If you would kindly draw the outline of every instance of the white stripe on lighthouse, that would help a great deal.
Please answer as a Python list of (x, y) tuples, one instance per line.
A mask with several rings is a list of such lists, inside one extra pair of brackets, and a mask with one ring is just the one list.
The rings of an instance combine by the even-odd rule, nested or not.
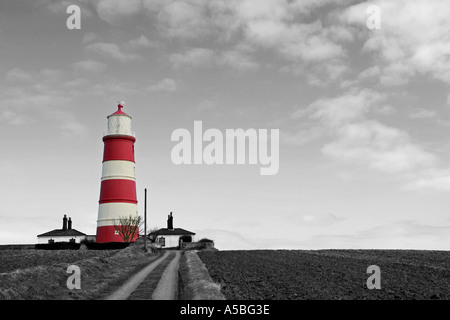
[(128, 135), (132, 136), (133, 135), (131, 129), (131, 117), (127, 115), (120, 114), (118, 115), (110, 115), (108, 118), (108, 128), (107, 135), (114, 135), (118, 134), (123, 135)]
[(137, 205), (130, 203), (113, 202), (111, 203), (103, 203), (99, 205), (98, 218), (97, 225), (98, 227), (105, 226), (110, 226), (114, 225), (116, 219), (120, 217), (128, 217), (130, 216), (137, 217), (138, 215)]
[(122, 179), (135, 180), (135, 163), (131, 161), (119, 160), (110, 160), (103, 163), (102, 176), (101, 180), (116, 179)]

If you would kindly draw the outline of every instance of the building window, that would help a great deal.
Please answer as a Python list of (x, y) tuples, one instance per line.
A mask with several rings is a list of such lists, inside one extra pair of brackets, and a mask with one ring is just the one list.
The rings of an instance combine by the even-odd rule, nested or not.
[(114, 234), (117, 235), (119, 235), (119, 231), (117, 230), (115, 230)]
[(160, 237), (159, 240), (159, 242), (163, 248), (165, 245), (165, 238), (164, 237)]

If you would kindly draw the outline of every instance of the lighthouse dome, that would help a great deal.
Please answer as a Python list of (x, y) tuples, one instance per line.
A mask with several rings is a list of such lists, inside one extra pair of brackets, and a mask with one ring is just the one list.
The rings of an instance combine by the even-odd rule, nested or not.
[(108, 119), (108, 130), (106, 135), (128, 135), (133, 136), (131, 129), (131, 117), (122, 111), (123, 105), (122, 103), (118, 103), (118, 110), (114, 113), (107, 117)]

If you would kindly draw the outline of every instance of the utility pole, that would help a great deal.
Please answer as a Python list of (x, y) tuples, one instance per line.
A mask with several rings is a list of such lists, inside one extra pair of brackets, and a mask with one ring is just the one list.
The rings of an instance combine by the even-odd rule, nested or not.
[(147, 242), (146, 244), (147, 236), (147, 227), (146, 229), (147, 223), (146, 224), (147, 216), (147, 190), (146, 187), (144, 191), (145, 191), (144, 208), (144, 248), (146, 252), (147, 250)]

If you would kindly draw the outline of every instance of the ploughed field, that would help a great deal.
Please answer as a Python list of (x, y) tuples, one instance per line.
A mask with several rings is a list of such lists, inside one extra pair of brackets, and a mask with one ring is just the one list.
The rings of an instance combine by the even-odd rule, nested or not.
[[(227, 299), (249, 300), (270, 299), (278, 300), (287, 299), (450, 299), (450, 251), (386, 250), (319, 250), (315, 251), (297, 250), (253, 250), (249, 251), (204, 251), (198, 253), (208, 270), (212, 279), (221, 285), (221, 290)], [(367, 273), (367, 268), (373, 264), (380, 268), (380, 279), (381, 289), (368, 289), (367, 282), (372, 273)]]

